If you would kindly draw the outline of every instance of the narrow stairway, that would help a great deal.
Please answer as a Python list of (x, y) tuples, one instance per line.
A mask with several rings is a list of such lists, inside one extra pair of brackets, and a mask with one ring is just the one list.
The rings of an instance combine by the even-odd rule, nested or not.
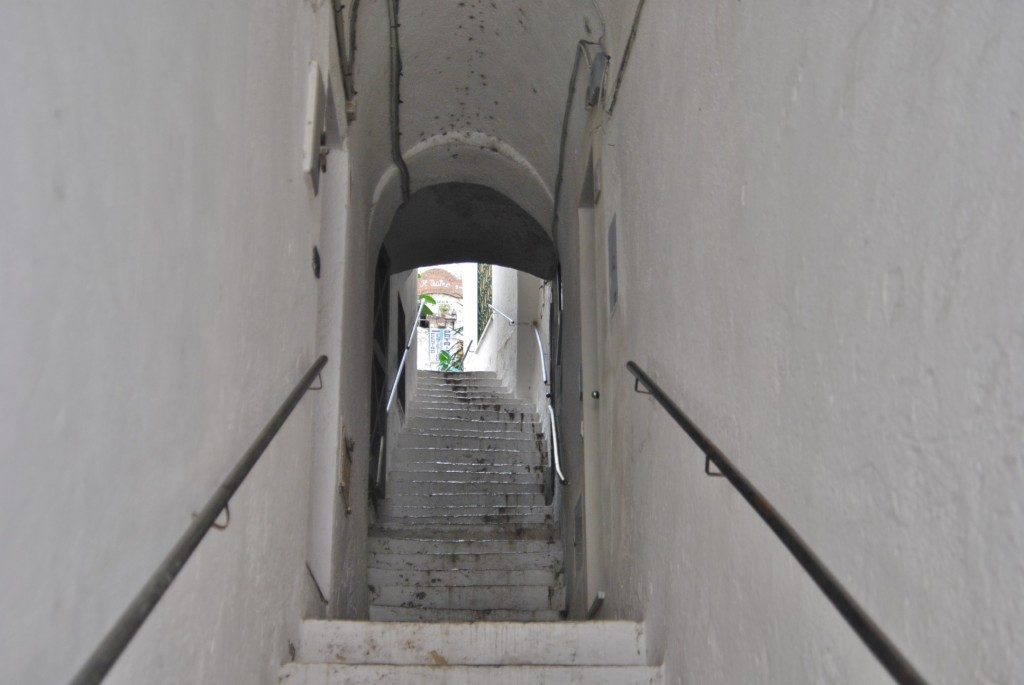
[(444, 373), (418, 372), (416, 397), (408, 405), (406, 423), (390, 456), (386, 498), (380, 506), (378, 521), (369, 532), (370, 620), (444, 621), (449, 620), (558, 620), (566, 605), (562, 577), (562, 547), (550, 507), (544, 504), (541, 438), (537, 416), (527, 404), (511, 396), (490, 373)]
[(630, 622), (569, 622), (560, 620), (565, 609), (561, 543), (551, 507), (543, 503), (544, 461), (539, 420), (531, 407), (511, 396), (490, 373), (449, 374), (418, 372), (416, 398), (409, 402), (406, 424), (390, 454), (386, 497), (369, 532), (370, 621), (305, 621), (294, 661), (281, 669), (279, 681), (291, 685), (331, 685), (373, 683), (471, 684), (584, 683), (598, 685), (661, 684), (662, 669), (649, 666), (642, 625)]

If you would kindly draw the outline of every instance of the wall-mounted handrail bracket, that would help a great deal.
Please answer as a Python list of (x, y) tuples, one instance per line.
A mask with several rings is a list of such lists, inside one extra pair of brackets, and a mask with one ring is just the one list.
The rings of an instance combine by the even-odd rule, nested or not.
[(310, 386), (307, 390), (314, 391), (318, 391), (323, 388), (322, 373), (318, 373), (317, 378), (319, 384), (316, 386)]
[(223, 524), (221, 524), (215, 521), (210, 525), (214, 528), (218, 530), (226, 530), (231, 522), (231, 516), (229, 502), (224, 505), (225, 520)]
[[(710, 456), (705, 452), (705, 462), (704, 471), (706, 475), (713, 477), (725, 477), (721, 472), (711, 470), (711, 461)], [(641, 393), (644, 394), (651, 394), (649, 393)]]
[(635, 377), (634, 384), (634, 392), (644, 395), (650, 395), (653, 394), (649, 391), (640, 387), (640, 379)]
[(499, 309), (490, 304), (487, 306), (494, 312), (505, 318), (510, 325), (515, 325), (516, 323), (514, 319)]

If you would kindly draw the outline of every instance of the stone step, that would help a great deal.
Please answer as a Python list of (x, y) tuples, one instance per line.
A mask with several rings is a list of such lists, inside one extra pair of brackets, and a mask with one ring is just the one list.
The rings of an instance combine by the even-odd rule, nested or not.
[(497, 380), (497, 374), (493, 371), (473, 371), (449, 372), (422, 370), (417, 370), (417, 378), (430, 379), (456, 380), (463, 379), (480, 379)]
[[(543, 473), (539, 465), (521, 464), (475, 464), (479, 466), (489, 466), (488, 470), (481, 472), (454, 471), (450, 472), (426, 472), (406, 469), (403, 467), (417, 465), (416, 461), (403, 464), (394, 464), (395, 468), (389, 470), (388, 479), (389, 492), (392, 485), (409, 484), (441, 484), (480, 485), (479, 492), (525, 492), (521, 489), (502, 490), (502, 485), (511, 485), (541, 484), (543, 480)], [(509, 472), (512, 466), (527, 467), (527, 472)], [(409, 490), (399, 490), (398, 492), (409, 492)], [(447, 492), (457, 492), (457, 490), (447, 490)]]
[(504, 383), (496, 378), (474, 377), (467, 377), (461, 378), (452, 376), (448, 378), (426, 377), (419, 376), (416, 381), (417, 389), (423, 387), (459, 388), (476, 387), (492, 388), (498, 391), (502, 391), (507, 392), (508, 390)]
[(559, 538), (559, 528), (553, 524), (534, 525), (518, 528), (511, 528), (499, 525), (488, 527), (473, 526), (464, 528), (454, 525), (435, 528), (425, 528), (417, 526), (404, 526), (399, 524), (379, 525), (372, 525), (368, 532), (369, 537), (429, 541), (470, 541), (535, 540), (555, 544)]
[(541, 425), (536, 420), (515, 419), (517, 420), (444, 417), (426, 417), (406, 416), (405, 425), (405, 430), (420, 432), (425, 431), (442, 434), (455, 434), (469, 432), (509, 432), (534, 434), (542, 430)]
[(555, 573), (560, 572), (562, 563), (560, 550), (550, 550), (546, 552), (530, 553), (508, 552), (461, 554), (414, 554), (380, 553), (371, 555), (369, 561), (369, 569), (401, 571), (498, 571), (549, 570)]
[(446, 408), (442, 407), (420, 407), (410, 402), (406, 414), (407, 418), (418, 419), (424, 418), (435, 419), (448, 419), (480, 421), (502, 421), (513, 425), (538, 422), (538, 416), (531, 407), (522, 410), (518, 408), (505, 408), (503, 404), (484, 408), (475, 408), (471, 406)]
[(454, 586), (429, 586), (395, 585), (370, 587), (370, 602), (374, 607), (390, 606), (412, 608), (465, 610), (509, 610), (526, 611), (561, 610), (565, 606), (565, 587), (540, 585)]
[(469, 525), (507, 524), (514, 525), (524, 525), (544, 523), (552, 520), (551, 514), (541, 513), (507, 513), (479, 514), (460, 513), (456, 514), (428, 514), (416, 516), (381, 514), (379, 520), (386, 523), (414, 522), (419, 525), (444, 525), (448, 524)]
[(403, 585), (428, 587), (439, 586), (505, 586), (524, 585), (553, 586), (561, 582), (560, 575), (552, 569), (480, 570), (457, 569), (420, 571), (411, 569), (401, 570), (369, 568), (368, 573), (368, 584), (374, 587), (395, 586)]
[(372, 534), (367, 540), (367, 548), (370, 554), (407, 554), (430, 555), (477, 554), (561, 554), (561, 546), (553, 540), (507, 539), (488, 540), (484, 538), (467, 538), (460, 540), (453, 540), (442, 536), (435, 530), (425, 530), (420, 537), (397, 538), (393, 537), (382, 538), (377, 534)]
[(493, 464), (459, 461), (396, 461), (390, 464), (389, 468), (393, 471), (399, 471), (423, 474), (436, 474), (443, 477), (447, 473), (480, 474), (488, 474), (492, 476), (503, 476), (517, 474), (527, 474), (541, 470), (542, 467), (523, 464)]
[(477, 383), (469, 385), (434, 384), (419, 382), (414, 393), (409, 399), (414, 400), (431, 396), (448, 397), (446, 398), (478, 395), (484, 397), (491, 397), (516, 401), (520, 399), (504, 387), (496, 384), (487, 384)]
[(513, 429), (503, 429), (504, 423), (466, 422), (466, 428), (452, 428), (458, 423), (445, 420), (439, 424), (432, 423), (428, 426), (418, 427), (407, 425), (402, 429), (401, 434), (412, 436), (446, 437), (461, 438), (478, 438), (482, 439), (493, 438), (520, 439), (529, 438), (539, 434), (528, 425), (524, 431), (517, 426)]
[(409, 401), (410, 408), (417, 409), (453, 409), (472, 408), (516, 410), (523, 412), (533, 411), (538, 408), (535, 404), (513, 397), (499, 397), (484, 395), (474, 395), (444, 392), (427, 394), (417, 393), (416, 397)]
[(539, 450), (495, 448), (486, 450), (445, 448), (439, 447), (417, 447), (407, 446), (395, 451), (392, 460), (395, 464), (410, 463), (439, 463), (490, 464), (513, 464), (534, 466), (542, 464), (541, 454)]
[(491, 621), (504, 622), (531, 622), (558, 621), (562, 618), (561, 612), (553, 610), (529, 611), (505, 610), (463, 610), (396, 607), (378, 607), (371, 605), (369, 613), (370, 621), (378, 621), (469, 622)]
[(411, 523), (422, 522), (426, 519), (440, 519), (469, 520), (465, 517), (487, 520), (519, 520), (523, 517), (532, 516), (540, 516), (540, 522), (545, 520), (544, 516), (550, 514), (544, 506), (496, 505), (482, 505), (472, 504), (457, 506), (442, 506), (434, 505), (428, 506), (414, 505), (386, 504), (379, 510), (379, 518), (389, 520), (404, 519)]
[[(446, 482), (442, 483), (435, 481), (409, 482), (389, 482), (387, 486), (387, 493), (388, 497), (413, 495), (418, 496), (427, 496), (435, 494), (487, 495), (496, 493), (507, 494), (520, 494), (529, 495), (543, 492), (543, 484), (536, 478), (533, 482), (511, 483)], [(525, 477), (516, 475), (517, 479)]]
[(546, 685), (556, 684), (619, 685), (660, 685), (663, 681), (662, 671), (659, 667), (636, 666), (443, 666), (444, 656), (438, 653), (439, 661), (433, 666), (352, 665), (328, 664), (287, 664), (280, 670), (279, 685), (351, 685), (386, 684), (446, 685)]
[(391, 494), (384, 503), (388, 508), (417, 507), (435, 507), (440, 509), (479, 506), (488, 507), (499, 506), (544, 507), (546, 503), (542, 492), (528, 494), (520, 493), (489, 493), (479, 494), (457, 493), (433, 493), (416, 495), (408, 494)]
[(437, 665), (436, 654), (452, 665), (548, 665), (571, 664), (600, 665), (646, 665), (647, 650), (643, 624), (625, 621), (605, 621), (542, 623), (376, 623), (372, 621), (343, 621), (305, 620), (302, 625), (300, 644), (295, 659), (305, 663), (388, 664), (399, 665)]
[(511, 433), (502, 436), (466, 437), (447, 435), (426, 435), (407, 432), (401, 432), (397, 440), (397, 448), (399, 452), (404, 448), (430, 448), (465, 451), (518, 450), (539, 451), (545, 442), (543, 437), (535, 434), (523, 433)]

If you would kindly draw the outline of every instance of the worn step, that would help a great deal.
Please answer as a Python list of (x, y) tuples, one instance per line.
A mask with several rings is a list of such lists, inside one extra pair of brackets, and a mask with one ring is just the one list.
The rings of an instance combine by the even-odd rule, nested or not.
[(454, 379), (465, 378), (487, 378), (496, 379), (498, 374), (494, 371), (437, 371), (423, 369), (425, 370), (417, 370), (417, 377)]
[(391, 520), (406, 519), (411, 523), (432, 522), (436, 519), (449, 520), (475, 520), (506, 521), (525, 520), (524, 517), (539, 517), (538, 521), (545, 521), (548, 513), (543, 507), (531, 506), (499, 505), (490, 506), (484, 505), (442, 506), (408, 506), (388, 504), (381, 508), (379, 515), (382, 520)]
[(514, 420), (477, 418), (441, 417), (419, 417), (406, 415), (405, 429), (418, 432), (423, 431), (445, 434), (455, 434), (465, 432), (510, 432), (535, 434), (542, 429), (541, 424), (534, 420), (527, 420), (520, 418)]
[[(446, 421), (419, 427), (406, 425), (399, 435), (439, 437), (449, 436), (455, 438), (475, 438), (484, 439), (493, 438), (520, 439), (532, 437), (540, 434), (529, 423), (525, 429), (518, 427), (506, 429), (503, 422), (488, 423), (476, 422), (466, 422), (461, 424), (457, 422)], [(464, 428), (456, 428), (457, 425), (464, 425)]]
[(370, 587), (370, 603), (375, 606), (390, 606), (411, 608), (469, 610), (513, 610), (524, 611), (561, 610), (565, 603), (564, 587), (540, 585), (452, 586), (427, 586), (394, 585)]
[(536, 434), (520, 433), (513, 433), (509, 435), (477, 437), (466, 437), (450, 435), (426, 435), (404, 432), (398, 435), (397, 446), (398, 450), (408, 447), (417, 448), (433, 448), (466, 451), (519, 450), (538, 450), (544, 442), (544, 438)]
[(407, 446), (396, 450), (391, 461), (398, 463), (423, 463), (436, 461), (445, 463), (508, 464), (524, 464), (533, 465), (541, 462), (541, 451), (535, 448), (529, 449), (494, 448), (486, 450), (467, 448), (428, 447)]
[(418, 409), (410, 408), (406, 415), (406, 422), (412, 422), (413, 427), (422, 427), (426, 425), (438, 425), (438, 421), (482, 422), (493, 428), (490, 424), (497, 423), (504, 423), (507, 430), (532, 431), (539, 423), (538, 414), (514, 411), (483, 409)]
[(489, 474), (493, 476), (501, 476), (517, 474), (527, 474), (540, 470), (542, 466), (533, 466), (525, 464), (494, 464), (459, 461), (398, 461), (397, 459), (389, 464), (390, 470), (424, 474), (438, 474), (442, 476), (447, 473), (480, 474)]
[(436, 409), (441, 410), (471, 410), (475, 411), (484, 410), (526, 413), (536, 411), (536, 406), (525, 401), (491, 398), (472, 399), (467, 397), (459, 397), (423, 398), (419, 396), (412, 400), (407, 403), (407, 413), (419, 414), (426, 410)]
[(295, 659), (301, 663), (324, 663), (418, 665), (437, 665), (436, 654), (452, 665), (647, 665), (647, 649), (643, 624), (625, 621), (606, 621), (539, 623), (448, 623), (394, 622), (305, 620), (302, 625), (300, 644)]
[(378, 534), (370, 535), (367, 540), (369, 553), (416, 554), (448, 555), (455, 554), (514, 553), (526, 554), (537, 553), (548, 554), (552, 552), (560, 553), (560, 546), (554, 540), (521, 538), (522, 539), (488, 539), (484, 538), (446, 539), (435, 534), (437, 531), (430, 531), (419, 537), (383, 537)]
[(405, 521), (412, 521), (420, 525), (444, 525), (448, 524), (473, 525), (507, 524), (512, 525), (524, 525), (544, 523), (552, 520), (552, 515), (544, 513), (506, 513), (482, 514), (446, 514), (439, 513), (431, 515), (411, 516), (395, 516), (383, 513), (378, 520), (387, 523), (393, 523)]
[[(393, 482), (388, 484), (388, 499), (398, 496), (428, 496), (432, 494), (475, 496), (486, 496), (496, 491), (485, 489), (489, 486), (476, 483), (448, 483), (440, 484), (432, 482), (411, 483)], [(502, 495), (528, 495), (539, 494), (543, 492), (543, 485), (538, 483), (513, 483), (500, 486)]]
[(395, 463), (388, 473), (389, 488), (392, 483), (439, 483), (479, 484), (489, 491), (501, 492), (500, 485), (529, 484), (538, 484), (542, 482), (543, 471), (538, 459), (534, 463), (508, 462), (474, 462), (466, 460), (465, 467), (476, 466), (485, 469), (481, 471), (456, 470), (451, 468), (431, 471), (413, 470), (404, 467), (423, 465), (424, 462)]
[(371, 621), (385, 621), (462, 622), (492, 621), (503, 622), (530, 622), (559, 621), (562, 617), (561, 612), (553, 610), (530, 611), (510, 610), (469, 610), (433, 609), (398, 607), (379, 607), (371, 605), (369, 615)]
[(478, 372), (465, 372), (461, 374), (449, 374), (445, 376), (431, 376), (417, 375), (417, 385), (424, 385), (459, 386), (480, 384), (484, 384), (505, 387), (504, 383), (494, 375), (490, 376), (474, 375)]
[(379, 569), (370, 567), (368, 571), (368, 584), (373, 587), (396, 586), (420, 586), (424, 587), (441, 586), (510, 586), (521, 585), (554, 586), (561, 583), (560, 575), (552, 569), (479, 570), (459, 569), (434, 570), (390, 569)]
[(438, 398), (449, 399), (453, 398), (464, 399), (468, 397), (494, 398), (503, 400), (520, 401), (518, 397), (504, 388), (483, 386), (436, 386), (420, 384), (416, 389), (413, 399), (418, 400), (432, 398)]
[(497, 506), (542, 507), (546, 504), (543, 493), (538, 492), (533, 494), (513, 493), (491, 493), (477, 494), (455, 493), (403, 494), (389, 496), (385, 503), (388, 507), (423, 507), (456, 508), (476, 506), (492, 507)]
[(533, 525), (515, 528), (501, 525), (486, 527), (475, 526), (469, 527), (460, 527), (455, 525), (433, 528), (395, 524), (382, 525), (374, 524), (368, 531), (369, 537), (429, 541), (475, 541), (532, 540), (543, 541), (553, 544), (559, 540), (559, 528), (553, 524)]
[(370, 556), (369, 563), (370, 569), (402, 571), (494, 571), (550, 570), (556, 572), (561, 570), (562, 559), (560, 551), (553, 550), (545, 552), (531, 553), (508, 552), (465, 554), (406, 554), (378, 553)]
[(531, 665), (511, 666), (443, 666), (443, 655), (438, 654), (439, 661), (433, 666), (351, 665), (331, 664), (287, 664), (280, 670), (279, 681), (280, 685), (362, 685), (375, 684), (460, 685), (550, 685), (559, 684), (614, 685), (659, 685), (664, 682), (661, 668), (645, 666), (544, 666)]

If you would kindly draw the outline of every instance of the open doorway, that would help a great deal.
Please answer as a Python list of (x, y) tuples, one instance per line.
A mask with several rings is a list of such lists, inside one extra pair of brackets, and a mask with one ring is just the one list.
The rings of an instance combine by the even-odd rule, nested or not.
[(533, 374), (543, 380), (538, 366), (550, 364), (548, 310), (551, 297), (551, 284), (527, 273), (496, 265), (473, 263), (458, 263), (421, 267), (417, 273), (417, 295), (422, 307), (416, 347), (417, 353), (415, 368), (421, 371), (462, 372), (493, 371), (508, 389), (526, 392), (537, 389), (532, 381)]

